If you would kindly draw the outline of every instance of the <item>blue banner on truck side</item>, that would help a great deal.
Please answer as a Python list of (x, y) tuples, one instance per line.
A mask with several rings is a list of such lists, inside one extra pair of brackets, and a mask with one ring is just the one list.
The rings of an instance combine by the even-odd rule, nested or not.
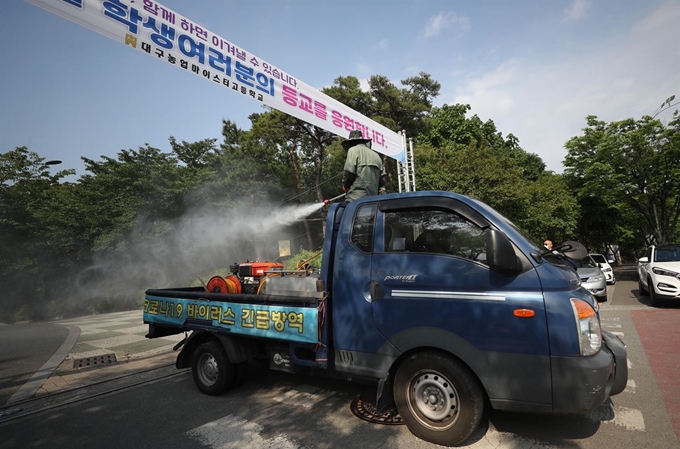
[(199, 326), (192, 326), (187, 320), (201, 320), (209, 322), (217, 331), (221, 328), (230, 333), (299, 342), (314, 343), (318, 342), (318, 312), (316, 308), (309, 308), (289, 306), (277, 306), (246, 304), (212, 301), (146, 296), (144, 304), (143, 322), (193, 329)]

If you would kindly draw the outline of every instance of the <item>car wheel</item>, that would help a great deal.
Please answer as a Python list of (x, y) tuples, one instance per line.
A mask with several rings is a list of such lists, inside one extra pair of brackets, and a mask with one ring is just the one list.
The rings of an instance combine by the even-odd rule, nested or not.
[(193, 354), (192, 363), (192, 376), (197, 387), (204, 393), (210, 395), (219, 395), (227, 389), (233, 384), (236, 377), (236, 366), (230, 362), (222, 344), (216, 341), (210, 341), (200, 345)]
[(458, 445), (466, 440), (478, 426), (481, 420), (484, 405), (482, 389), (476, 377), (468, 368), (452, 358), (443, 354), (434, 352), (425, 352), (412, 355), (401, 365), (395, 377), (394, 392), (396, 408), (413, 434), (426, 441), (446, 446)]
[(648, 292), (647, 291), (644, 286), (640, 277), (638, 279), (638, 286), (640, 295), (647, 295)]
[(661, 305), (661, 301), (659, 300), (658, 296), (655, 291), (651, 278), (648, 278), (647, 281), (648, 291), (649, 289), (650, 301), (652, 307), (658, 307)]

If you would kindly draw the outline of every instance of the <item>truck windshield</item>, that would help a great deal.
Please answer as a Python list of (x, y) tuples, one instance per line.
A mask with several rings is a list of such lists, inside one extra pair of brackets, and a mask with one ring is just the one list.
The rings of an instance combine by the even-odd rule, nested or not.
[(481, 207), (491, 212), (501, 221), (506, 225), (510, 227), (514, 230), (519, 234), (537, 250), (542, 251), (543, 247), (538, 245), (536, 242), (512, 222), (503, 215), (487, 204), (472, 198), (470, 199)]

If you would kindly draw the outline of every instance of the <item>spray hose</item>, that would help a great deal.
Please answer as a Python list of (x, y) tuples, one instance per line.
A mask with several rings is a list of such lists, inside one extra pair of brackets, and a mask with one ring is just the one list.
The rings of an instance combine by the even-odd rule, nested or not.
[(330, 199), (325, 199), (323, 203), (325, 204), (323, 205), (328, 205), (328, 204), (345, 196), (347, 194), (345, 193), (342, 194)]
[(320, 251), (318, 252), (309, 258), (305, 260), (300, 260), (297, 264), (297, 265), (296, 269), (299, 270), (303, 269), (308, 263), (310, 261), (321, 255), (323, 251)]

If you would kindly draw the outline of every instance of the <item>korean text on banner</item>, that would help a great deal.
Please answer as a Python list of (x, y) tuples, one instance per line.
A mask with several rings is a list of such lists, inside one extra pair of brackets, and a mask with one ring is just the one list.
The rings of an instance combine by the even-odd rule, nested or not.
[(242, 95), (251, 97), (255, 100), (340, 136), (347, 137), (352, 130), (360, 130), (365, 138), (373, 139), (372, 149), (380, 153), (404, 162), (403, 140), (399, 134), (372, 120), (272, 65), (153, 0), (30, 0), (26, 1), (149, 55)]

